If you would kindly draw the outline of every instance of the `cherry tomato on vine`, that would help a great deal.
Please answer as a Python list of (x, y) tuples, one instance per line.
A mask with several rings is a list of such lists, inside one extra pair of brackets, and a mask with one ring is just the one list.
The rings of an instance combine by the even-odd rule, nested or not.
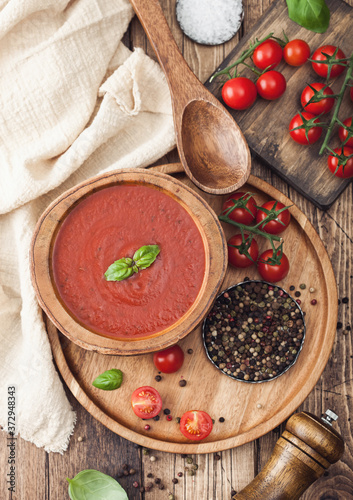
[[(349, 159), (344, 167), (340, 165), (336, 173), (338, 162), (338, 158), (332, 155), (328, 155), (328, 166), (330, 170), (336, 177), (343, 178), (349, 178), (353, 176), (353, 157)], [(348, 147), (344, 147), (343, 152), (344, 156), (348, 157), (353, 154), (353, 148)], [(333, 151), (338, 154), (342, 154), (342, 148), (337, 148)]]
[(155, 366), (157, 370), (163, 373), (173, 373), (179, 370), (183, 364), (184, 358), (184, 354), (182, 350), (179, 345), (175, 345), (171, 347), (158, 352), (154, 353), (153, 357), (153, 361)]
[(212, 420), (210, 416), (205, 412), (200, 410), (195, 410), (191, 411), (188, 411), (182, 415), (180, 422), (180, 429), (183, 435), (188, 438), (195, 441), (199, 441), (207, 437), (211, 433), (213, 426)]
[(256, 87), (253, 81), (248, 78), (244, 77), (237, 77), (229, 80), (223, 85), (222, 90), (222, 98), (226, 105), (233, 109), (238, 110), (243, 110), (249, 108), (254, 103), (256, 99), (257, 93)]
[[(258, 245), (254, 237), (251, 242), (250, 246), (247, 250), (251, 258), (244, 254), (240, 253), (239, 249), (231, 245), (240, 246), (243, 242), (241, 234), (236, 234), (229, 239), (227, 243), (228, 247), (228, 263), (237, 268), (244, 268), (249, 267), (255, 263), (258, 257)], [(244, 238), (247, 239), (249, 235), (244, 233)]]
[[(344, 127), (340, 126), (339, 129), (339, 137), (341, 141), (342, 142), (343, 142), (347, 139), (348, 133), (348, 132)], [(350, 127), (351, 127), (352, 123), (352, 118), (348, 118), (342, 122), (345, 126)], [(346, 143), (345, 142), (345, 146), (353, 148), (353, 137), (350, 137)]]
[[(279, 265), (272, 265), (266, 262), (273, 257), (273, 250), (271, 249), (265, 251), (260, 255), (259, 260), (257, 266), (259, 272), (262, 278), (266, 281), (273, 283), (280, 281), (286, 277), (289, 271), (289, 262), (287, 257), (283, 252)], [(280, 256), (280, 251), (278, 251), (277, 256)]]
[(255, 199), (251, 196), (247, 195), (243, 192), (238, 192), (230, 195), (224, 203), (222, 207), (222, 214), (234, 205), (234, 201), (239, 199), (246, 195), (246, 197), (248, 200), (244, 208), (239, 207), (234, 209), (228, 216), (231, 220), (245, 225), (249, 225), (253, 223), (255, 219), (257, 210), (256, 205)]
[(298, 39), (294, 39), (286, 44), (283, 50), (283, 54), (285, 62), (290, 65), (295, 67), (303, 65), (307, 60), (310, 56), (310, 48), (308, 44), (304, 40)]
[(161, 411), (162, 407), (162, 400), (160, 395), (157, 390), (152, 387), (148, 386), (142, 386), (133, 392), (131, 400), (132, 408), (135, 414), (139, 417), (143, 419), (147, 419), (154, 418)]
[(256, 87), (259, 94), (262, 98), (269, 100), (273, 100), (277, 99), (282, 96), (286, 89), (286, 81), (284, 76), (280, 72), (273, 70), (266, 72), (259, 77), (256, 83)]
[[(302, 118), (298, 112), (292, 119), (289, 125), (290, 135), (294, 141), (300, 144), (305, 145), (312, 144), (316, 142), (320, 137), (322, 133), (322, 127), (313, 127), (308, 130), (308, 138), (307, 140), (304, 127), (296, 130), (291, 130), (297, 127), (299, 127), (304, 124)], [(307, 120), (313, 119), (316, 115), (306, 112), (301, 112), (302, 116)], [(313, 122), (319, 122), (320, 120), (318, 118)]]
[(279, 43), (272, 39), (268, 39), (260, 44), (258, 47), (256, 47), (253, 53), (253, 61), (256, 67), (262, 70), (269, 69), (273, 69), (281, 62), (283, 53), (282, 48)]
[[(310, 100), (314, 95), (314, 91), (312, 88), (318, 91), (322, 90), (326, 85), (323, 83), (314, 83), (305, 87), (301, 95), (301, 104), (306, 111), (315, 114), (313, 115), (318, 115), (322, 113), (328, 113), (332, 108), (335, 102), (335, 98), (331, 98), (329, 97), (320, 99), (320, 102), (312, 102), (308, 104)], [(334, 94), (331, 88), (328, 85), (323, 91), (324, 95), (330, 96)]]
[[(312, 56), (312, 60), (319, 61), (327, 61), (327, 57), (323, 54), (326, 54), (332, 56), (337, 48), (336, 46), (332, 45), (325, 45), (320, 47), (314, 52)], [(318, 62), (312, 62), (312, 67), (317, 74), (323, 77), (327, 77), (328, 73), (328, 65)], [(330, 76), (332, 78), (340, 75), (345, 70), (345, 66), (334, 64), (331, 69)], [(344, 53), (341, 49), (339, 49), (334, 59), (343, 59), (346, 57)]]
[[(288, 208), (279, 214), (276, 219), (270, 221), (264, 225), (260, 225), (260, 229), (265, 232), (271, 234), (279, 234), (287, 228), (290, 222), (291, 217)], [(285, 208), (285, 206), (280, 202), (276, 202), (274, 199), (263, 204), (258, 210), (256, 220), (256, 224), (257, 224), (264, 220), (269, 214), (264, 210), (269, 210), (273, 209), (278, 210)]]

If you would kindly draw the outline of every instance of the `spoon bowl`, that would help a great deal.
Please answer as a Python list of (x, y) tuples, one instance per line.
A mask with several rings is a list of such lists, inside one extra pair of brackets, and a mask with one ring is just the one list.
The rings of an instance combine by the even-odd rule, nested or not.
[(224, 194), (232, 192), (241, 187), (247, 180), (250, 174), (251, 158), (249, 149), (243, 134), (231, 115), (219, 101), (204, 86), (197, 78), (188, 66), (177, 46), (172, 35), (158, 0), (129, 0), (141, 22), (157, 56), (166, 77), (171, 93), (176, 142), (181, 162), (187, 175), (203, 191), (213, 194)]

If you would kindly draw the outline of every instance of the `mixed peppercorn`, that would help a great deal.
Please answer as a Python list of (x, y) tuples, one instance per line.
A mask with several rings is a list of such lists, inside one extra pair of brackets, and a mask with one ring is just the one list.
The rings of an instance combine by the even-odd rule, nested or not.
[(250, 382), (260, 382), (275, 378), (281, 374), (294, 364), (301, 349), (305, 333), (304, 316), (297, 302), (286, 293), (282, 288), (260, 281), (247, 281), (234, 286), (222, 293), (217, 299), (211, 311), (205, 320), (203, 329), (204, 341), (208, 356), (218, 369), (234, 379)]

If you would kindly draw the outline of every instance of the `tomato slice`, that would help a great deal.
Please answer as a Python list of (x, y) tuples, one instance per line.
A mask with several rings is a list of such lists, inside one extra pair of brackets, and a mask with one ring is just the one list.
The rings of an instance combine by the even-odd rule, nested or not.
[(143, 419), (148, 419), (153, 418), (161, 411), (162, 407), (162, 400), (160, 395), (157, 390), (152, 387), (148, 386), (142, 386), (133, 392), (131, 400), (132, 408), (135, 414), (139, 417)]
[(188, 411), (181, 416), (180, 425), (180, 429), (183, 435), (189, 439), (197, 441), (201, 440), (205, 438), (209, 435), (212, 430), (213, 426), (212, 419), (206, 412), (198, 410), (194, 410), (192, 411)]

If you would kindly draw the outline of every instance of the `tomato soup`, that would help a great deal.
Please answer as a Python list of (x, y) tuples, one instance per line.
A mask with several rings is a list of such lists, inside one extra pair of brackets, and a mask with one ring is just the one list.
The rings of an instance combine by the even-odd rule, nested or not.
[[(205, 251), (201, 235), (193, 219), (178, 202), (166, 194), (152, 187), (126, 184), (109, 187), (96, 192), (80, 202), (65, 218), (55, 239), (52, 258), (52, 271), (58, 294), (72, 316), (90, 330), (106, 336), (127, 339), (137, 339), (155, 334), (174, 324), (190, 309), (200, 290), (205, 275)], [(145, 245), (158, 245), (161, 251), (151, 266), (122, 281), (106, 281), (104, 274), (113, 262), (124, 257), (132, 258), (136, 250)]]

